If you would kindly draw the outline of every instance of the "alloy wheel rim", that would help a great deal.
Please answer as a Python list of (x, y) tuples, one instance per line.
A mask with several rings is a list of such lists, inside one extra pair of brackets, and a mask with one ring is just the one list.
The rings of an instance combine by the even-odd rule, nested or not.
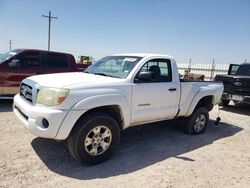
[(205, 126), (206, 122), (206, 116), (204, 114), (200, 114), (196, 119), (195, 121), (194, 128), (195, 132), (198, 133), (202, 131)]
[(112, 134), (109, 128), (103, 125), (102, 125), (94, 127), (92, 130), (90, 130), (86, 137), (84, 141), (84, 145), (85, 149), (88, 154), (93, 156), (97, 156), (105, 152), (110, 146), (112, 139)]

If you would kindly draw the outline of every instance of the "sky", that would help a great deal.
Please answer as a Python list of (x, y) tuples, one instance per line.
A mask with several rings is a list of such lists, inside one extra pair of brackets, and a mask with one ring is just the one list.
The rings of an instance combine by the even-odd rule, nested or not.
[(0, 0), (0, 54), (9, 51), (9, 40), (13, 40), (12, 49), (19, 48), (26, 48), (47, 49), (48, 43), (48, 20), (40, 15), (44, 14), (48, 15), (50, 9), (53, 17), (57, 15), (58, 19), (52, 19), (51, 30), (51, 50), (72, 53), (76, 58), (80, 55), (90, 55), (97, 59), (107, 55), (118, 53), (132, 53), (136, 52), (168, 54), (176, 58), (178, 63), (188, 63), (190, 58), (192, 58), (192, 63), (212, 63), (214, 58), (216, 64), (242, 63), (246, 59), (250, 63), (250, 0), (87, 0), (5, 0)]

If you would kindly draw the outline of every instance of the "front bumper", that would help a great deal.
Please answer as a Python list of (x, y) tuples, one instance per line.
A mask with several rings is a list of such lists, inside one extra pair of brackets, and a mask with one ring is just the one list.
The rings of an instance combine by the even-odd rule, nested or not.
[[(56, 136), (62, 123), (68, 112), (68, 110), (60, 110), (47, 108), (45, 107), (35, 106), (30, 103), (24, 99), (18, 94), (14, 97), (14, 99), (13, 110), (15, 114), (25, 127), (33, 134), (40, 137), (47, 138), (56, 138)], [(46, 119), (48, 124), (44, 124), (44, 119)]]
[(222, 100), (231, 100), (239, 102), (244, 103), (250, 104), (250, 96), (237, 95), (228, 93), (223, 93), (222, 96)]

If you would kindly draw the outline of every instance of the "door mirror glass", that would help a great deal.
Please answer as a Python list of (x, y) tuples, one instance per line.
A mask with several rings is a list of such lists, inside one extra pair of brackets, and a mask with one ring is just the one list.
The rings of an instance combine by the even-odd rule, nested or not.
[(16, 68), (20, 68), (21, 66), (21, 61), (18, 59), (13, 59), (12, 61), (8, 63), (9, 67)]
[(141, 71), (143, 72), (139, 72), (139, 73), (135, 80), (136, 83), (149, 82), (151, 82), (153, 78), (153, 73), (150, 71)]

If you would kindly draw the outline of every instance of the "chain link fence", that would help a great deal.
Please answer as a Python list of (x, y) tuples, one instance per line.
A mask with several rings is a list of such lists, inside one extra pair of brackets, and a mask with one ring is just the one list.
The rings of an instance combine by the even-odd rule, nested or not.
[(205, 80), (209, 80), (211, 81), (214, 79), (215, 75), (220, 74), (227, 74), (229, 66), (229, 64), (216, 64), (212, 63), (214, 64), (177, 64), (179, 73), (182, 75), (184, 75), (186, 70), (191, 71), (189, 72), (197, 74), (201, 74), (205, 75)]

